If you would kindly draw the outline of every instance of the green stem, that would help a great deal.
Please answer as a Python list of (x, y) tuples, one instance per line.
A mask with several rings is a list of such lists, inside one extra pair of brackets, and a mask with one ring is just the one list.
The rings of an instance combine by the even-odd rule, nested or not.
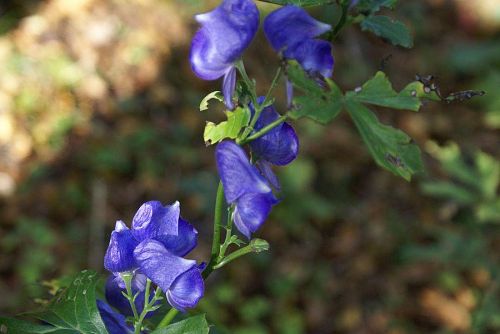
[(257, 99), (254, 82), (250, 79), (247, 73), (242, 59), (239, 59), (235, 64), (236, 67), (240, 73), (241, 76), (243, 80), (250, 90), (252, 103), (255, 105), (257, 104)]
[(173, 308), (171, 308), (167, 314), (165, 316), (160, 322), (156, 328), (157, 329), (163, 328), (167, 326), (168, 326), (178, 313), (179, 312), (177, 309)]
[(259, 118), (261, 113), (266, 105), (269, 101), (272, 93), (282, 75), (283, 71), (282, 67), (280, 66), (277, 71), (274, 77), (270, 87), (262, 103), (256, 103), (257, 99), (255, 90), (253, 90), (252, 94), (255, 98), (254, 104), (255, 112), (250, 123), (246, 128), (240, 138), (238, 138), (236, 142), (241, 145), (250, 134), (253, 130), (255, 124)]
[(232, 233), (232, 229), (233, 221), (232, 216), (234, 207), (230, 206), (228, 209), (227, 217), (226, 232), (225, 239), (224, 243), (220, 246), (220, 251), (216, 263), (219, 263), (223, 258), (227, 249), (231, 243)]
[(218, 269), (222, 267), (232, 261), (240, 257), (253, 252), (258, 253), (269, 249), (269, 245), (267, 241), (260, 239), (252, 239), (250, 244), (246, 246), (235, 251), (227, 256), (214, 267), (214, 269)]
[(240, 141), (239, 144), (242, 145), (252, 141), (259, 138), (263, 136), (276, 127), (285, 121), (288, 117), (286, 114), (281, 116), (277, 119), (255, 133), (245, 139)]
[(132, 291), (131, 284), (132, 279), (133, 275), (129, 273), (127, 273), (121, 275), (124, 282), (125, 282), (126, 292), (127, 293), (126, 297), (131, 307), (135, 321), (138, 321), (139, 317), (135, 304), (135, 299)]
[(155, 305), (158, 300), (162, 299), (161, 294), (162, 291), (158, 286), (153, 297), (149, 302), (149, 293), (151, 285), (151, 281), (148, 279), (146, 284), (145, 303), (143, 310), (138, 320), (135, 325), (135, 329), (134, 334), (140, 334), (142, 326), (142, 324), (147, 314), (152, 311), (156, 310)]
[(270, 87), (268, 91), (262, 104), (260, 105), (264, 106), (267, 104), (271, 97), (271, 95), (278, 83), (283, 73), (283, 69), (282, 66), (280, 66), (277, 71), (274, 77)]
[(345, 25), (347, 21), (349, 8), (349, 1), (344, 1), (341, 6), (342, 10), (341, 18), (335, 27), (333, 31), (332, 36), (330, 39), (331, 41), (335, 40), (339, 33)]
[(205, 279), (213, 270), (213, 266), (216, 264), (220, 248), (220, 244), (222, 220), (222, 215), (224, 203), (224, 191), (223, 186), (220, 180), (218, 187), (216, 198), (214, 217), (214, 232), (212, 244), (211, 255), (210, 261), (205, 269), (202, 274)]

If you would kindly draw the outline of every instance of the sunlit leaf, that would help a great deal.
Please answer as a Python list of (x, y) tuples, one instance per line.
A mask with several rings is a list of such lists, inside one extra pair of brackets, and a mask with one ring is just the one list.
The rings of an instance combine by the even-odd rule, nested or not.
[(251, 116), (250, 112), (248, 108), (238, 108), (233, 111), (226, 111), (228, 120), (217, 124), (211, 122), (207, 122), (204, 132), (204, 140), (207, 145), (211, 145), (221, 141), (222, 140), (227, 138), (232, 139), (236, 139), (240, 133), (242, 129), (248, 125)]
[(221, 92), (219, 91), (214, 91), (204, 97), (200, 103), (199, 109), (200, 111), (204, 111), (209, 109), (209, 102), (214, 99), (220, 101), (218, 102), (223, 102), (223, 96)]
[(378, 36), (382, 38), (387, 40), (394, 45), (399, 45), (410, 49), (413, 45), (413, 40), (409, 30), (403, 23), (397, 20), (390, 18), (386, 16), (382, 16), (374, 15), (366, 18), (361, 22), (361, 26), (363, 30), (371, 31)]

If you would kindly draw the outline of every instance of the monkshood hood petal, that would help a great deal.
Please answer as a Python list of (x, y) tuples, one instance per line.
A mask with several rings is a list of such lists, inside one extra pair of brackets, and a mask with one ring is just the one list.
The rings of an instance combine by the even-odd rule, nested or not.
[[(275, 165), (283, 166), (288, 164), (296, 158), (298, 154), (299, 145), (299, 141), (294, 129), (287, 123), (282, 123), (267, 133), (265, 135), (250, 142), (252, 152), (257, 160), (264, 160)], [(278, 119), (280, 115), (273, 106), (268, 106), (262, 110), (261, 114), (254, 127), (256, 132)], [(261, 103), (264, 98), (260, 97), (258, 102)], [(253, 112), (253, 105), (249, 107)]]
[(228, 203), (235, 203), (242, 195), (250, 193), (268, 193), (272, 191), (264, 178), (260, 174), (256, 167), (250, 164), (249, 159), (242, 148), (232, 141), (225, 140), (218, 144), (216, 148), (215, 153), (217, 167), (224, 189), (225, 198)]
[(130, 271), (136, 268), (137, 265), (133, 256), (133, 252), (138, 243), (132, 234), (131, 230), (125, 225), (123, 221), (116, 221), (115, 230), (112, 232), (109, 244), (104, 259), (104, 267), (111, 272), (121, 272)]
[(166, 293), (167, 300), (173, 307), (183, 312), (188, 308), (192, 308), (196, 306), (198, 302), (204, 295), (204, 281), (202, 277), (200, 268), (196, 266), (178, 276), (172, 284), (170, 288)]
[(157, 201), (150, 201), (143, 204), (134, 215), (132, 225), (132, 233), (139, 242), (144, 240), (166, 235), (171, 235), (178, 236), (178, 223), (180, 215), (180, 205), (178, 201), (171, 205), (163, 206), (161, 202)]
[(250, 0), (224, 0), (221, 5), (210, 12), (202, 14), (196, 15), (195, 19), (200, 23), (201, 27), (195, 35), (192, 41), (190, 56), (191, 67), (196, 75), (205, 80), (214, 80), (219, 78), (226, 74), (233, 64), (241, 55), (251, 42), (259, 26), (259, 13), (255, 4)]
[(305, 10), (296, 6), (290, 5), (281, 8), (271, 13), (266, 19), (264, 23), (264, 31), (267, 38), (275, 50), (282, 53), (285, 58), (297, 60), (304, 69), (309, 72), (315, 74), (320, 74), (326, 77), (330, 77), (333, 72), (334, 59), (331, 53), (331, 46), (329, 42), (313, 39), (330, 30), (331, 26), (316, 20), (309, 15)]
[(285, 53), (285, 57), (296, 60), (306, 72), (313, 74), (319, 74), (325, 77), (331, 77), (333, 73), (334, 63), (334, 59), (332, 55), (332, 47), (330, 43), (326, 41), (310, 39), (312, 40), (305, 40), (297, 44), (292, 48), (288, 48)]
[(271, 210), (272, 206), (278, 202), (277, 200), (271, 192), (263, 194), (257, 193), (252, 193), (246, 194), (239, 199), (236, 205), (233, 218), (234, 218), (234, 222), (239, 231), (249, 239), (251, 238), (251, 234), (257, 231), (266, 220)]
[(166, 249), (172, 253), (178, 256), (182, 257), (188, 254), (191, 250), (195, 248), (197, 244), (198, 231), (189, 223), (185, 220), (180, 217), (178, 223), (178, 235), (168, 235), (158, 236), (154, 238), (162, 243)]
[(331, 26), (316, 20), (309, 15), (306, 11), (299, 7), (291, 5), (288, 5), (274, 11), (265, 18), (264, 25), (264, 33), (274, 49), (278, 52), (280, 52), (306, 39), (312, 39), (330, 30)]
[[(137, 246), (134, 252), (134, 256), (142, 271), (149, 279), (160, 287), (173, 301), (171, 305), (183, 312), (185, 308), (194, 307), (203, 295), (204, 287), (203, 282), (200, 287), (199, 279), (203, 280), (199, 269), (194, 260), (188, 260), (173, 254), (167, 250), (161, 242), (154, 240), (146, 240)], [(195, 268), (199, 277), (195, 277), (195, 273), (190, 272), (186, 277), (181, 276)], [(185, 291), (191, 291), (191, 294)]]

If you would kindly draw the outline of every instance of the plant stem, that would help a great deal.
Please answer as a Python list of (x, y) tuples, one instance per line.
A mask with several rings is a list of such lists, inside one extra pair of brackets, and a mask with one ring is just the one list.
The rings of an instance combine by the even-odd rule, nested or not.
[(132, 290), (131, 286), (131, 282), (134, 274), (128, 273), (120, 275), (125, 283), (126, 291), (126, 297), (129, 302), (130, 305), (134, 316), (134, 321), (138, 321), (139, 317), (135, 304), (135, 299)]
[(135, 324), (135, 329), (134, 334), (140, 334), (141, 332), (142, 324), (146, 316), (150, 311), (153, 311), (157, 308), (154, 308), (155, 305), (157, 301), (161, 299), (161, 290), (158, 286), (153, 297), (150, 301), (149, 298), (149, 294), (151, 285), (151, 281), (147, 278), (145, 297), (145, 302), (144, 307), (138, 320)]
[(213, 267), (216, 263), (217, 259), (220, 249), (220, 244), (222, 220), (222, 215), (224, 203), (224, 191), (223, 186), (220, 180), (218, 187), (216, 198), (215, 206), (214, 219), (214, 233), (213, 237), (211, 253), (211, 257), (209, 262), (206, 268), (202, 274), (205, 279), (209, 274), (213, 271)]
[(250, 79), (247, 73), (242, 59), (239, 59), (235, 64), (236, 67), (242, 77), (243, 80), (250, 90), (252, 103), (255, 105), (257, 104), (257, 99), (254, 82)]
[(280, 66), (277, 71), (274, 77), (270, 87), (268, 91), (262, 104), (260, 105), (264, 106), (267, 104), (270, 99), (271, 95), (278, 83), (282, 75), (283, 71), (283, 70), (282, 66)]
[(220, 262), (223, 258), (227, 249), (231, 243), (232, 233), (232, 229), (233, 221), (232, 217), (234, 206), (231, 206), (228, 208), (226, 228), (225, 226), (226, 232), (225, 239), (224, 243), (220, 246), (220, 250), (218, 255), (216, 264)]
[(332, 36), (330, 39), (331, 41), (335, 40), (339, 33), (345, 25), (348, 17), (349, 7), (349, 1), (344, 1), (341, 6), (342, 12), (341, 17), (339, 21), (335, 27), (333, 31)]
[(270, 123), (266, 126), (250, 136), (245, 139), (240, 141), (239, 144), (242, 145), (252, 141), (259, 138), (263, 136), (276, 127), (282, 123), (288, 118), (287, 114), (281, 116), (274, 121)]
[[(268, 103), (272, 93), (282, 75), (283, 71), (281, 65), (277, 71), (274, 77), (270, 87), (262, 103), (257, 103), (257, 99), (255, 96), (254, 106), (255, 112), (250, 123), (246, 128), (240, 138), (238, 138), (236, 142), (241, 145), (250, 134), (253, 130), (255, 124), (259, 118), (261, 113), (263, 110), (265, 105)], [(256, 96), (255, 88), (251, 95)]]
[(163, 328), (167, 326), (168, 326), (178, 313), (179, 312), (177, 309), (173, 308), (172, 307), (169, 311), (161, 321), (156, 328), (157, 329)]
[(260, 239), (252, 239), (250, 244), (246, 246), (235, 251), (227, 256), (214, 267), (214, 269), (218, 269), (222, 267), (232, 261), (240, 257), (249, 253), (254, 252), (258, 253), (269, 249), (269, 245), (267, 241)]

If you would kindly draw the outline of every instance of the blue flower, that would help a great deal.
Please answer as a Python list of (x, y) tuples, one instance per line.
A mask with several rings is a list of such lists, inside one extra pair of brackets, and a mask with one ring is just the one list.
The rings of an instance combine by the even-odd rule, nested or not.
[(168, 206), (163, 206), (159, 201), (151, 201), (143, 204), (133, 218), (132, 229), (128, 229), (122, 221), (118, 221), (114, 230), (111, 235), (110, 243), (106, 252), (104, 260), (104, 265), (106, 269), (114, 273), (127, 272), (135, 272), (136, 287), (140, 291), (145, 287), (140, 282), (140, 274), (144, 275), (161, 288), (166, 294), (168, 300), (172, 306), (182, 311), (195, 306), (203, 295), (204, 289), (204, 284), (201, 274), (201, 269), (194, 260), (183, 259), (196, 245), (198, 232), (186, 221), (180, 217), (180, 206), (178, 202)]
[[(297, 157), (299, 145), (299, 141), (294, 129), (288, 123), (284, 122), (274, 128), (264, 135), (250, 142), (250, 144), (255, 160), (266, 161), (275, 165), (282, 166), (289, 164), (291, 162)], [(278, 119), (280, 116), (273, 106), (269, 106), (263, 109), (257, 121), (254, 126), (254, 132), (256, 132)], [(259, 97), (258, 103), (262, 103), (265, 97)], [(249, 105), (253, 113), (254, 108), (253, 105)]]
[(217, 145), (215, 154), (217, 166), (224, 189), (225, 198), (228, 203), (236, 205), (233, 216), (235, 225), (241, 233), (250, 239), (251, 235), (263, 224), (270, 212), (273, 205), (278, 202), (274, 196), (270, 187), (255, 166), (251, 165), (247, 156), (243, 149), (232, 141), (223, 141)]
[(223, 85), (223, 92), (226, 105), (230, 110), (234, 109), (232, 98), (235, 89), (236, 79), (236, 70), (234, 64), (251, 42), (259, 26), (259, 13), (255, 4), (250, 0), (224, 0), (220, 6), (207, 13), (196, 15), (195, 18), (202, 26), (195, 35), (192, 41), (190, 56), (191, 66), (196, 75), (205, 80), (214, 80), (224, 76)]
[(101, 300), (97, 300), (97, 305), (100, 315), (107, 330), (109, 334), (132, 334), (135, 329), (131, 326), (126, 324), (126, 320), (125, 316), (121, 314), (116, 312), (107, 304)]
[[(272, 170), (272, 165), (284, 166), (293, 161), (298, 156), (299, 142), (296, 132), (290, 124), (284, 122), (274, 128), (263, 136), (251, 141), (250, 144), (252, 151), (252, 156), (259, 171), (276, 190), (280, 190), (280, 185), (278, 179)], [(272, 105), (263, 109), (254, 127), (254, 133), (265, 127), (279, 118), (279, 114)], [(262, 103), (265, 97), (258, 97), (258, 103)], [(250, 104), (250, 110), (254, 113), (254, 107)]]
[(325, 77), (331, 77), (333, 70), (334, 60), (331, 53), (331, 43), (314, 38), (332, 29), (330, 25), (318, 21), (312, 18), (304, 9), (291, 5), (287, 5), (273, 12), (266, 17), (264, 24), (264, 31), (267, 38), (275, 50), (282, 53), (286, 59), (296, 59), (304, 69), (312, 74), (319, 74)]

